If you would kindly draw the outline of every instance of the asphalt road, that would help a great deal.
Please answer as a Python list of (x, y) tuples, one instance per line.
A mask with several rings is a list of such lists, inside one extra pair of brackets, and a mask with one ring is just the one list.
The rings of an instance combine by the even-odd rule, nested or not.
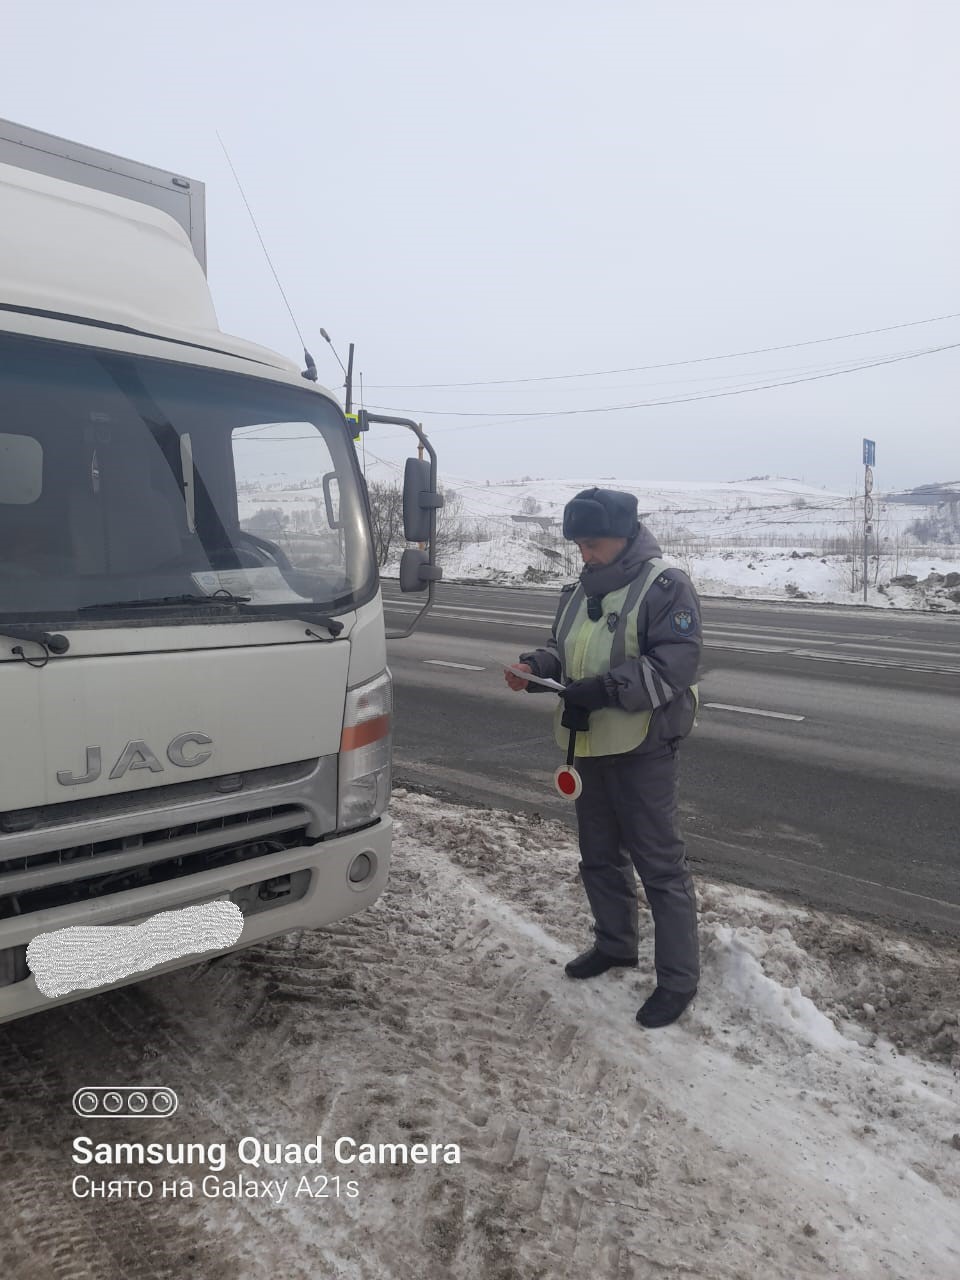
[[(707, 875), (796, 897), (808, 905), (876, 918), (908, 929), (960, 936), (960, 618), (821, 606), (707, 599), (703, 601), (705, 653), (699, 724), (682, 749), (682, 815), (691, 864)], [(441, 584), (434, 609), (409, 638), (389, 642), (388, 659), (396, 681), (395, 781), (468, 802), (550, 815), (573, 824), (572, 805), (554, 793), (551, 780), (560, 756), (551, 734), (552, 695), (513, 694), (505, 686), (501, 668), (547, 635), (558, 597), (555, 592)], [(384, 585), (388, 626), (404, 626), (419, 604)]]

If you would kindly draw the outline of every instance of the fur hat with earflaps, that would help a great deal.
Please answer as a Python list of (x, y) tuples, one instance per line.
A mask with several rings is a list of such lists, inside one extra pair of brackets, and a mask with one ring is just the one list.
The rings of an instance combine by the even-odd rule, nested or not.
[(592, 488), (579, 492), (564, 508), (562, 531), (563, 537), (568, 540), (599, 537), (622, 538), (631, 539), (638, 531), (638, 504), (635, 496), (626, 492), (597, 488)]

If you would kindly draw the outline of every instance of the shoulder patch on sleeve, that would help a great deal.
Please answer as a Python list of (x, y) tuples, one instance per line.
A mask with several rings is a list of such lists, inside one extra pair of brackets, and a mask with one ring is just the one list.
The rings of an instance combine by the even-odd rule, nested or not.
[(686, 586), (691, 587), (692, 583), (687, 574), (677, 566), (670, 566), (661, 573), (655, 580), (655, 584), (663, 589), (668, 590)]
[(684, 636), (696, 634), (698, 623), (696, 614), (692, 608), (684, 608), (672, 612), (670, 621), (671, 629), (675, 634)]

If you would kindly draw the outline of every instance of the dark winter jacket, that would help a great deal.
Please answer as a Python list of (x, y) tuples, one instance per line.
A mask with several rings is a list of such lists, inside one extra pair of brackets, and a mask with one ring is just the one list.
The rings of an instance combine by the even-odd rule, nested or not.
[[(702, 647), (700, 602), (688, 576), (672, 566), (659, 573), (641, 604), (638, 620), (639, 658), (628, 658), (602, 676), (611, 704), (626, 711), (653, 711), (647, 736), (636, 752), (648, 752), (685, 737), (692, 728), (697, 705), (690, 687), (696, 682)], [(642, 523), (619, 558), (608, 566), (584, 566), (579, 582), (587, 596), (602, 598), (646, 573), (649, 560), (662, 556), (661, 547)], [(557, 624), (577, 584), (571, 584), (564, 592), (547, 645), (519, 657), (530, 666), (534, 675), (566, 681), (557, 641)], [(527, 685), (528, 692), (543, 692), (543, 686)]]

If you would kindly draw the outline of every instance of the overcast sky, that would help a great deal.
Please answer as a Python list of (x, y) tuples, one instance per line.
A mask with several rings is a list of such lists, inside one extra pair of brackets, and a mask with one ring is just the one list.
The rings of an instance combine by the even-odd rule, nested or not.
[[(1, 0), (0, 116), (199, 178), (207, 184), (210, 279), (222, 327), (297, 357), (299, 346), (215, 136), (221, 131), (325, 384), (342, 388), (342, 373), (318, 330), (326, 328), (344, 361), (352, 339), (367, 405), (422, 419), (436, 442), (443, 472), (477, 478), (608, 475), (720, 480), (779, 473), (846, 491), (858, 481), (862, 435), (876, 439), (878, 489), (960, 478), (960, 349), (734, 397), (716, 392), (799, 378), (960, 342), (960, 318), (733, 360), (680, 363), (960, 313), (959, 6), (951, 0), (583, 0), (444, 0), (122, 0)], [(403, 455), (397, 432), (386, 429), (368, 448), (390, 459)], [(578, 410), (714, 395), (686, 403), (572, 413)], [(571, 377), (668, 363), (675, 367)]]

